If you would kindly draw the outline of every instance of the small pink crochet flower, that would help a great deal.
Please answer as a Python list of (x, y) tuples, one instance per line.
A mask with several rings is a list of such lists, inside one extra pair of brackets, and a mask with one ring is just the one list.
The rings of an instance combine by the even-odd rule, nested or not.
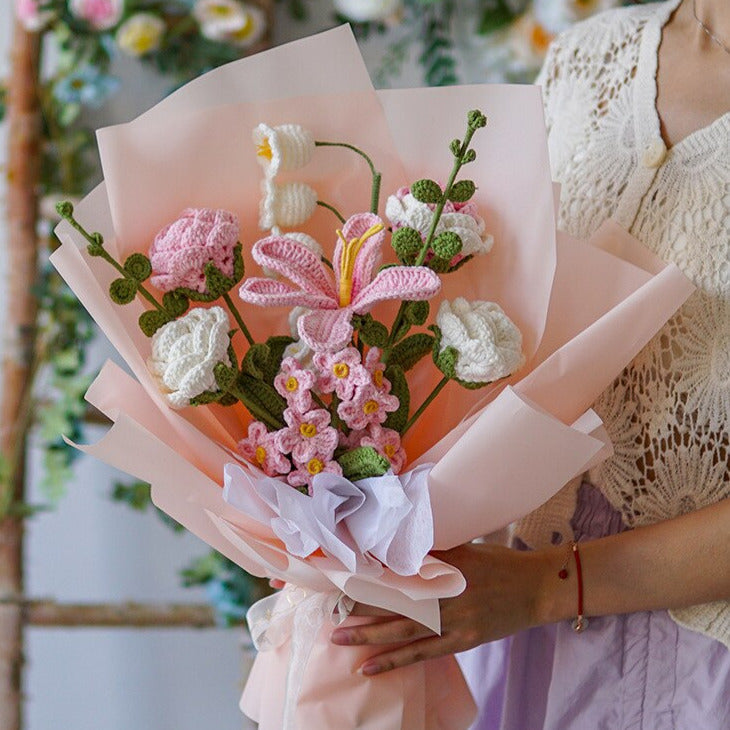
[(379, 424), (370, 424), (367, 435), (363, 436), (360, 443), (361, 446), (369, 446), (373, 448), (380, 454), (389, 460), (394, 473), (397, 474), (401, 471), (406, 461), (406, 453), (401, 444), (401, 438), (397, 431), (383, 427)]
[(352, 346), (333, 354), (323, 352), (317, 353), (313, 356), (313, 361), (319, 372), (318, 388), (324, 393), (330, 393), (334, 391), (341, 400), (351, 400), (356, 387), (365, 385), (371, 381), (370, 375), (363, 365), (359, 351)]
[(297, 241), (281, 236), (273, 236), (260, 240), (253, 246), (252, 253), (257, 263), (288, 278), (294, 285), (262, 278), (248, 278), (238, 292), (242, 300), (261, 306), (303, 306), (313, 310), (298, 319), (299, 334), (309, 347), (317, 351), (335, 352), (344, 348), (352, 337), (351, 317), (355, 314), (365, 314), (378, 302), (395, 299), (412, 300), (428, 300), (439, 291), (441, 284), (439, 276), (426, 267), (392, 266), (376, 272), (385, 235), (384, 226), (380, 218), (370, 212), (352, 216), (339, 232), (333, 258), (334, 278), (319, 256)]
[(284, 418), (288, 426), (276, 432), (277, 444), (280, 450), (285, 453), (291, 453), (296, 463), (300, 464), (309, 462), (315, 456), (322, 458), (326, 461), (330, 460), (338, 443), (338, 432), (329, 425), (331, 420), (329, 412), (324, 409), (315, 409), (302, 413), (288, 407), (284, 412)]
[(279, 476), (291, 472), (291, 464), (288, 458), (282, 454), (276, 443), (276, 433), (270, 433), (262, 422), (254, 421), (249, 425), (247, 437), (238, 442), (238, 450), (248, 460), (256, 464), (269, 476)]
[(385, 393), (378, 389), (372, 383), (356, 389), (353, 399), (341, 403), (338, 407), (338, 414), (351, 429), (362, 429), (372, 423), (383, 423), (387, 417), (387, 413), (397, 410), (399, 403), (398, 397)]
[(339, 447), (348, 450), (352, 450), (358, 448), (361, 444), (362, 438), (367, 435), (368, 431), (365, 429), (359, 429), (353, 430), (346, 434), (343, 430), (339, 432)]
[(384, 377), (385, 368), (385, 364), (380, 360), (381, 352), (378, 348), (372, 347), (367, 353), (364, 366), (370, 375), (373, 384), (379, 390), (385, 393), (390, 393), (391, 387), (390, 381)]
[(274, 379), (274, 385), (276, 389), (286, 400), (288, 405), (300, 413), (311, 410), (312, 405), (311, 390), (314, 386), (316, 379), (314, 373), (301, 367), (299, 361), (292, 357), (287, 357), (282, 360), (280, 372)]
[(163, 291), (170, 291), (179, 287), (190, 288), (203, 294), (206, 290), (204, 267), (210, 261), (227, 276), (233, 276), (234, 266), (233, 252), (238, 240), (239, 228), (237, 216), (224, 210), (189, 208), (184, 210), (179, 219), (165, 227), (157, 234), (149, 252), (153, 273), (151, 281), (154, 286)]
[(342, 468), (338, 463), (323, 455), (314, 454), (308, 461), (296, 465), (299, 467), (288, 474), (287, 480), (290, 485), (297, 488), (307, 486), (311, 495), (311, 488), (312, 482), (315, 476), (320, 473), (332, 473), (342, 476)]

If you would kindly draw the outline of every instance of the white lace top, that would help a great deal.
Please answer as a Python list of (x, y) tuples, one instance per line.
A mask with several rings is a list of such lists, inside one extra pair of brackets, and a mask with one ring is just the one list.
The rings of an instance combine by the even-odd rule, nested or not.
[[(658, 255), (679, 265), (699, 289), (603, 395), (594, 407), (604, 420), (615, 447), (615, 455), (588, 475), (631, 527), (667, 519), (730, 496), (730, 126), (730, 112), (666, 150), (655, 105), (657, 56), (663, 26), (680, 2), (674, 1), (609, 11), (569, 30), (554, 43), (538, 82), (544, 89), (553, 175), (562, 184), (560, 227), (579, 237), (587, 237), (611, 216)], [(554, 531), (569, 535), (577, 487), (573, 483), (517, 528), (521, 539), (534, 546), (545, 543)], [(730, 604), (718, 603), (674, 613), (674, 620), (730, 643)]]

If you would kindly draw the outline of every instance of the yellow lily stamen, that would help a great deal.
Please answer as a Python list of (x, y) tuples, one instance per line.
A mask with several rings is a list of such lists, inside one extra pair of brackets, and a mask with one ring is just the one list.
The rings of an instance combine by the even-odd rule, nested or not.
[(342, 243), (342, 252), (340, 261), (339, 296), (339, 305), (342, 307), (348, 306), (351, 302), (354, 267), (357, 255), (361, 247), (366, 240), (384, 229), (384, 223), (378, 223), (367, 230), (360, 237), (352, 239), (348, 244), (341, 230), (337, 230), (337, 235)]

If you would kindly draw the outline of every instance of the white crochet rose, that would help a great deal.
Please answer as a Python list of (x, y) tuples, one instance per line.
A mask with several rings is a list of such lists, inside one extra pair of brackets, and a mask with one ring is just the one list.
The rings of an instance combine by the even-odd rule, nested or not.
[(497, 304), (485, 301), (469, 301), (460, 297), (451, 302), (445, 300), (441, 303), (437, 316), (437, 323), (442, 332), (441, 351), (448, 347), (456, 348), (458, 355), (455, 371), (458, 379), (470, 383), (489, 383), (516, 372), (524, 362), (522, 350), (522, 336), (520, 331)]
[(307, 221), (314, 212), (317, 204), (317, 193), (309, 185), (299, 182), (295, 182), (278, 185), (270, 179), (265, 179), (262, 183), (263, 197), (261, 202), (259, 226), (263, 229), (270, 229), (281, 226), (288, 227), (298, 226)]
[(315, 149), (315, 142), (311, 133), (300, 125), (288, 124), (272, 127), (261, 122), (252, 132), (253, 141), (257, 148), (257, 157), (269, 177), (276, 176), (278, 172), (295, 170), (305, 166), (310, 161)]
[[(434, 235), (449, 231), (458, 234), (462, 242), (461, 256), (489, 253), (493, 244), (493, 237), (485, 232), (485, 222), (480, 216), (456, 212), (444, 211), (441, 216)], [(408, 226), (418, 231), (424, 239), (428, 235), (433, 219), (434, 212), (428, 204), (418, 201), (410, 192), (402, 196), (392, 195), (388, 197), (386, 204), (386, 217), (396, 226)]]
[(152, 354), (147, 363), (148, 368), (157, 381), (172, 408), (182, 408), (189, 405), (191, 399), (208, 390), (217, 390), (214, 368), (220, 362), (230, 366), (228, 353), (230, 324), (227, 313), (220, 306), (207, 309), (195, 308), (179, 319), (163, 325), (152, 337)]

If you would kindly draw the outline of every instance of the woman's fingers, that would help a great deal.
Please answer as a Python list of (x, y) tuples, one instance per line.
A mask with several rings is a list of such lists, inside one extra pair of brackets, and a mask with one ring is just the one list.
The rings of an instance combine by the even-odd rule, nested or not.
[(428, 637), (432, 639), (436, 636), (431, 630), (412, 620), (403, 617), (375, 623), (339, 628), (334, 630), (331, 635), (331, 641), (336, 644), (345, 645), (379, 645), (411, 642)]
[(427, 638), (412, 642), (402, 647), (371, 657), (361, 666), (360, 671), (366, 675), (374, 675), (427, 660), (453, 653), (454, 649), (446, 639), (432, 634)]

